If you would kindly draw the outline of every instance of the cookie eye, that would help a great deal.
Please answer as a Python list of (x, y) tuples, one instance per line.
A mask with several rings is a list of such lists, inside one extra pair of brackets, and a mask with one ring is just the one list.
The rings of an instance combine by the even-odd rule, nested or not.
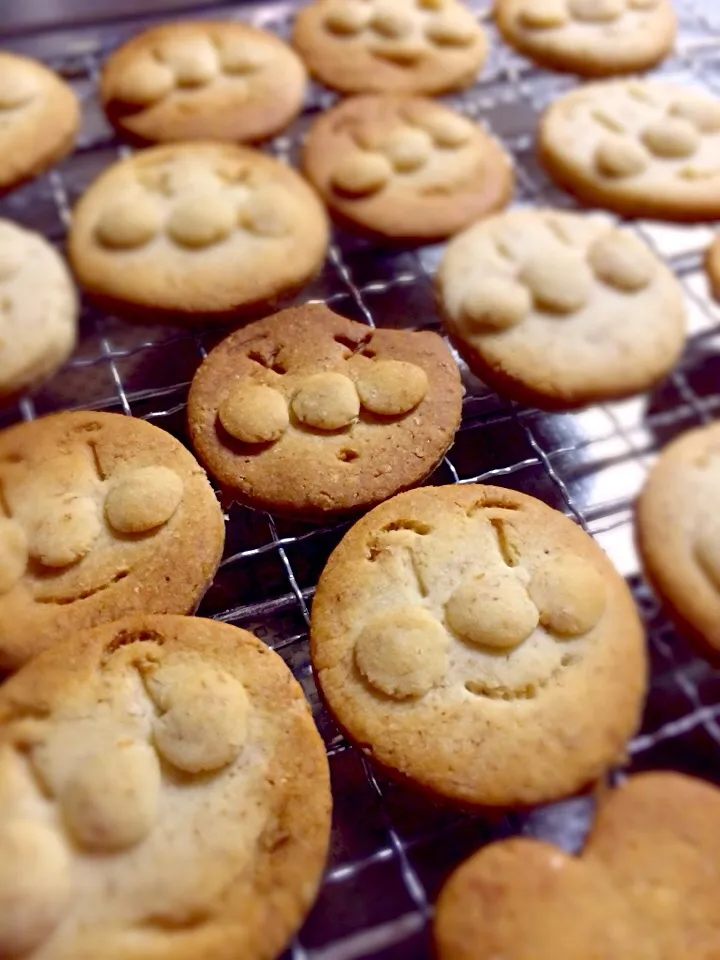
[(403, 361), (391, 360), (379, 360), (367, 368), (358, 379), (356, 384), (358, 393), (363, 406), (371, 412), (385, 416), (397, 416), (407, 413), (419, 404), (426, 394), (428, 386), (427, 375), (423, 369), (414, 364)]
[(292, 405), (293, 412), (300, 422), (316, 429), (329, 431), (346, 427), (358, 417), (360, 409), (360, 400), (354, 384), (349, 378), (339, 373), (323, 372), (308, 377), (293, 398)]
[(30, 556), (45, 566), (53, 568), (63, 568), (79, 561), (90, 551), (101, 530), (99, 514), (96, 503), (91, 498), (68, 493), (37, 504), (28, 523), (28, 549)]
[(454, 591), (446, 605), (447, 622), (451, 629), (465, 641), (478, 646), (507, 651), (517, 646), (529, 637), (538, 624), (538, 610), (517, 577), (511, 574), (487, 574), (465, 581)]
[(108, 521), (115, 530), (124, 534), (138, 534), (150, 532), (167, 522), (174, 514), (182, 500), (183, 492), (183, 482), (175, 472), (165, 466), (151, 466), (131, 471), (113, 484), (108, 492), (105, 503), (105, 513)]
[(545, 628), (558, 635), (571, 637), (583, 635), (593, 629), (602, 617), (606, 603), (606, 592), (603, 577), (594, 566), (579, 557), (567, 556), (558, 556), (546, 560), (533, 574), (529, 588), (529, 594), (540, 612), (540, 622)]

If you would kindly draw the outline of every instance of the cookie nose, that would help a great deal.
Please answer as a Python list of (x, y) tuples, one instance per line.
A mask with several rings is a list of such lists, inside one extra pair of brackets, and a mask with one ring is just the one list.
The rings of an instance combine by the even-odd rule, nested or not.
[(509, 574), (487, 574), (465, 581), (454, 591), (446, 605), (447, 620), (451, 629), (464, 640), (474, 645), (500, 650), (510, 650), (528, 638), (539, 623), (539, 614), (537, 608), (516, 576)]

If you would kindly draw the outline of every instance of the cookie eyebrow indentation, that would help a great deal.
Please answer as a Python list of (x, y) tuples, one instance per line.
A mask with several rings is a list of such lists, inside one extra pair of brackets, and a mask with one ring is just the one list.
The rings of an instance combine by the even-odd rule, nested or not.
[[(351, 352), (346, 359), (350, 356), (358, 354), (371, 355), (364, 350), (370, 343), (374, 334), (370, 331), (362, 335), (359, 339), (355, 339), (349, 336), (342, 334), (336, 334), (333, 338), (335, 342), (347, 349)], [(374, 355), (374, 350), (371, 354)]]
[(510, 511), (521, 511), (523, 506), (508, 499), (507, 500), (501, 496), (488, 496), (484, 499), (476, 500), (466, 508), (466, 515), (470, 517), (474, 516), (478, 511), (495, 508)]
[(599, 124), (611, 132), (616, 133), (626, 133), (626, 126), (605, 111), (599, 108), (596, 108), (591, 111), (591, 117)]
[(572, 237), (568, 234), (560, 221), (550, 215), (544, 221), (547, 228), (560, 242), (567, 246), (575, 247)]
[(399, 519), (388, 523), (381, 528), (381, 532), (390, 532), (402, 530), (407, 530), (422, 536), (429, 534), (432, 530), (431, 526), (424, 522), (412, 519)]
[(658, 106), (657, 102), (647, 91), (644, 87), (635, 84), (631, 84), (626, 87), (627, 94), (633, 99), (644, 104), (654, 106)]
[(96, 441), (88, 441), (88, 446), (91, 456), (95, 472), (100, 481), (106, 481), (108, 477), (106, 472), (102, 466)]
[(514, 567), (518, 565), (519, 555), (517, 549), (511, 542), (509, 538), (505, 521), (500, 518), (494, 517), (489, 521), (497, 539), (498, 547), (504, 563), (509, 567)]
[(123, 568), (106, 581), (100, 585), (84, 591), (79, 592), (70, 596), (48, 598), (44, 597), (38, 597), (34, 598), (36, 603), (48, 605), (68, 605), (77, 601), (87, 599), (109, 588), (115, 584), (125, 579), (130, 573), (130, 568)]

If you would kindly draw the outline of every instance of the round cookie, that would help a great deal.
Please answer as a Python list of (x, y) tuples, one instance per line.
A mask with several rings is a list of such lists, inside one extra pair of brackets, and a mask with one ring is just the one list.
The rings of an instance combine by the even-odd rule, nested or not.
[(485, 35), (474, 14), (458, 0), (314, 0), (298, 11), (293, 28), (292, 41), (311, 73), (325, 84), (343, 93), (377, 92), (435, 95), (471, 85), (485, 60), (488, 48)]
[(194, 609), (211, 581), (221, 558), (224, 538), (223, 514), (203, 470), (182, 444), (171, 435), (142, 420), (115, 414), (84, 411), (60, 413), (11, 427), (0, 434), (0, 670), (10, 670), (78, 630), (134, 612), (161, 613), (189, 613)]
[(606, 217), (540, 208), (509, 211), (475, 224), (449, 243), (437, 276), (438, 294), (447, 324), (455, 343), (472, 370), (501, 393), (544, 409), (566, 409), (631, 395), (648, 389), (672, 368), (682, 352), (685, 335), (685, 315), (682, 290), (672, 271), (633, 233), (616, 228)]
[(716, 299), (720, 299), (720, 233), (710, 246), (707, 251), (705, 259), (705, 266), (708, 279), (712, 292)]
[(709, 656), (718, 657), (720, 650), (720, 530), (714, 505), (720, 474), (720, 423), (686, 432), (663, 449), (647, 480), (637, 503), (636, 532), (646, 575), (676, 622)]
[(212, 350), (194, 376), (188, 399), (189, 433), (194, 449), (211, 474), (240, 501), (275, 512), (310, 518), (365, 508), (427, 478), (450, 446), (460, 422), (462, 391), (457, 365), (440, 337), (434, 333), (371, 328), (336, 315), (323, 304), (310, 304), (280, 312), (237, 331)]
[(720, 872), (720, 790), (708, 783), (672, 772), (655, 772), (633, 776), (601, 800), (598, 815), (582, 855), (574, 857), (548, 843), (528, 838), (515, 838), (486, 845), (457, 868), (444, 885), (435, 910), (434, 933), (437, 960), (509, 960), (574, 958), (651, 960), (717, 956), (720, 946), (716, 893)]
[(108, 117), (123, 135), (142, 142), (210, 140), (253, 142), (269, 137), (284, 129), (302, 108), (306, 85), (306, 71), (299, 57), (278, 36), (237, 21), (180, 21), (151, 28), (131, 38), (110, 56), (103, 68), (99, 91)]
[(80, 111), (77, 99), (71, 88), (54, 73), (35, 60), (2, 50), (0, 54), (0, 194), (44, 171), (72, 150), (80, 122)]
[(546, 802), (572, 793), (599, 778), (620, 757), (640, 718), (646, 682), (646, 658), (642, 627), (628, 588), (597, 544), (571, 520), (532, 497), (504, 488), (469, 485), (417, 489), (397, 496), (371, 511), (350, 529), (331, 556), (319, 582), (312, 607), (311, 657), (321, 692), (343, 731), (389, 773), (439, 797), (479, 807), (516, 807)]
[(70, 357), (76, 343), (78, 304), (74, 285), (63, 259), (41, 235), (23, 228), (9, 220), (0, 220), (0, 399), (7, 399), (38, 383), (56, 371)]
[(126, 960), (140, 958), (268, 960), (278, 955), (300, 924), (316, 895), (328, 846), (331, 798), (324, 748), (301, 689), (280, 657), (245, 631), (212, 620), (175, 616), (132, 616), (78, 634), (37, 658), (2, 687), (0, 698), (0, 955), (48, 960)]
[(543, 66), (582, 75), (599, 77), (647, 70), (670, 53), (674, 44), (677, 26), (671, 0), (497, 0), (494, 10), (495, 21), (504, 39), (523, 54)]
[(91, 295), (124, 310), (165, 314), (184, 321), (227, 320), (228, 315), (265, 308), (297, 291), (321, 268), (328, 242), (328, 226), (325, 212), (314, 192), (295, 171), (272, 157), (252, 149), (229, 144), (199, 143), (153, 147), (113, 165), (94, 181), (76, 205), (69, 235), (69, 256), (78, 279)]
[(551, 178), (587, 204), (608, 208), (626, 216), (683, 221), (712, 220), (720, 217), (720, 99), (694, 88), (651, 80), (615, 80), (583, 85), (552, 102), (541, 118), (538, 144), (541, 159)]
[(445, 238), (477, 219), (508, 204), (515, 183), (511, 162), (501, 145), (478, 126), (443, 105), (427, 99), (368, 94), (344, 100), (315, 120), (304, 145), (302, 162), (305, 173), (336, 217), (352, 227), (393, 240), (432, 240)]

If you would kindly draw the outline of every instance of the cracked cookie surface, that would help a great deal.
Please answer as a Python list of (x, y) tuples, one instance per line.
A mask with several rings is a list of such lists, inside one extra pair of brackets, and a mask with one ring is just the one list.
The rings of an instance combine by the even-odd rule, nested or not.
[(645, 654), (642, 628), (627, 586), (595, 542), (569, 519), (529, 496), (496, 487), (467, 485), (419, 489), (397, 496), (371, 511), (345, 535), (322, 573), (312, 607), (311, 656), (322, 694), (344, 732), (385, 769), (436, 795), (470, 805), (501, 807), (540, 803), (564, 796), (597, 779), (619, 758), (639, 719), (645, 687)]

